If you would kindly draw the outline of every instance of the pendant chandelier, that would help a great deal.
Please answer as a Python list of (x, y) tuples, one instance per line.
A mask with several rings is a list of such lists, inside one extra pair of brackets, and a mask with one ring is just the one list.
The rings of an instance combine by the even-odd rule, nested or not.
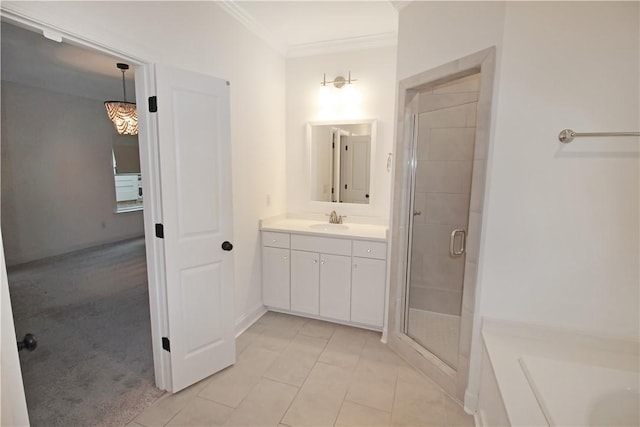
[(118, 133), (126, 135), (138, 135), (138, 121), (136, 104), (128, 102), (126, 100), (125, 71), (129, 69), (129, 64), (117, 63), (117, 68), (122, 71), (123, 93), (123, 101), (108, 101), (104, 102), (108, 117), (113, 123)]

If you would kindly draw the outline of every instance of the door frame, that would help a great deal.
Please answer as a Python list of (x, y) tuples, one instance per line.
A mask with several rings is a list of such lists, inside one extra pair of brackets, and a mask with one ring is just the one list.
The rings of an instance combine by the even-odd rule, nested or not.
[(151, 327), (152, 348), (155, 380), (156, 387), (163, 390), (171, 391), (170, 355), (162, 349), (162, 336), (168, 336), (168, 326), (166, 284), (164, 265), (164, 250), (163, 241), (155, 237), (155, 223), (162, 223), (161, 193), (159, 167), (157, 117), (149, 111), (147, 101), (149, 97), (155, 95), (155, 75), (153, 61), (136, 56), (112, 46), (108, 46), (94, 41), (80, 34), (73, 34), (63, 28), (53, 26), (15, 10), (3, 2), (0, 6), (0, 18), (5, 22), (39, 33), (47, 32), (47, 38), (54, 38), (70, 44), (120, 58), (133, 66), (135, 73), (136, 98), (138, 106), (138, 114), (139, 132), (138, 137), (143, 191), (145, 196), (143, 212)]
[[(487, 202), (486, 176), (490, 166), (490, 147), (496, 61), (496, 48), (493, 46), (398, 81), (397, 128), (394, 152), (395, 162), (392, 195), (390, 253), (388, 264), (390, 271), (388, 308), (388, 341), (390, 346), (413, 365), (426, 374), (451, 395), (464, 402), (469, 413), (474, 412), (477, 401), (481, 318), (476, 307), (480, 297), (482, 261), (481, 247), (483, 238), (482, 227), (486, 220)], [(415, 168), (413, 150), (415, 143), (415, 115), (419, 113), (418, 96), (419, 92), (434, 86), (479, 73), (480, 77), (471, 195), (467, 243), (467, 256), (465, 264), (458, 362), (458, 367), (455, 371), (404, 333), (404, 317), (406, 303), (406, 288), (410, 249), (409, 227), (412, 220), (412, 175)]]

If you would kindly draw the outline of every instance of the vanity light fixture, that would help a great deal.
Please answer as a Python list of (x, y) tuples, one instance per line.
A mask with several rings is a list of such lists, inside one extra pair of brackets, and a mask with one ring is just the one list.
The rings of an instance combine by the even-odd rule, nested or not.
[(125, 71), (129, 69), (129, 64), (117, 63), (117, 68), (122, 71), (123, 97), (123, 101), (108, 101), (104, 102), (108, 117), (113, 123), (118, 133), (118, 134), (131, 135), (138, 135), (138, 121), (136, 103), (131, 103), (126, 101)]
[(351, 73), (349, 70), (348, 79), (346, 79), (342, 76), (338, 76), (332, 81), (327, 82), (326, 79), (326, 73), (323, 74), (323, 80), (320, 84), (324, 87), (328, 84), (333, 84), (335, 88), (339, 88), (339, 89), (345, 86), (345, 84), (351, 84), (356, 81), (358, 80), (356, 79), (352, 79), (351, 77)]

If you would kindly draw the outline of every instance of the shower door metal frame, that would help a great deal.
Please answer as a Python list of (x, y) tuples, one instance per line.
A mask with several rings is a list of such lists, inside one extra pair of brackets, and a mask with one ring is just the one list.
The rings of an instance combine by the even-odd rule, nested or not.
[(402, 330), (405, 335), (414, 341), (409, 335), (408, 327), (409, 305), (411, 278), (411, 267), (413, 240), (413, 232), (415, 201), (415, 189), (416, 181), (417, 159), (418, 123), (418, 115), (414, 112), (412, 116), (411, 124), (412, 128), (411, 145), (411, 160), (409, 165), (410, 169), (409, 178), (409, 193), (410, 197), (409, 201), (408, 218), (407, 247), (407, 255), (405, 279), (404, 304), (404, 308)]

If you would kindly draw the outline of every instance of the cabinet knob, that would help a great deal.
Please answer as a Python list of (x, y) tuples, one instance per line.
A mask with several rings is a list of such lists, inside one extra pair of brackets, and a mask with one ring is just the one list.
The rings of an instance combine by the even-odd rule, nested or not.
[(367, 253), (370, 253), (371, 251), (371, 250), (369, 247), (367, 250)]
[(272, 239), (272, 243), (276, 243), (276, 239)]
[(316, 259), (314, 259), (314, 263), (317, 264), (318, 262), (318, 260)]
[(325, 262), (324, 260), (320, 262), (322, 263), (320, 264), (323, 264), (324, 266)]

